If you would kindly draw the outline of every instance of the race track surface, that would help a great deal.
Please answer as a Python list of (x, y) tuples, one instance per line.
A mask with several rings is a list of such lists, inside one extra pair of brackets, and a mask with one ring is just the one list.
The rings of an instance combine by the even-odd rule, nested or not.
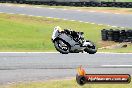
[(37, 16), (52, 17), (56, 18), (60, 18), (70, 20), (75, 20), (79, 21), (90, 22), (100, 24), (104, 24), (113, 26), (126, 27), (132, 27), (132, 16), (131, 14), (127, 15), (129, 14), (115, 14), (109, 13), (93, 12), (88, 12), (73, 10), (58, 9), (50, 8), (42, 8), (32, 7), (26, 6), (28, 7), (20, 6), (22, 7), (18, 6), (11, 6), (3, 4), (0, 4), (0, 12), (8, 13), (23, 14)]
[(132, 74), (132, 54), (108, 54), (98, 53), (94, 55), (90, 55), (86, 53), (69, 54), (65, 55), (58, 53), (0, 53), (0, 84), (4, 84), (12, 82), (22, 82), (37, 81), (41, 81), (64, 78), (69, 77), (75, 77), (76, 73), (76, 68), (80, 66), (81, 65), (86, 69), (87, 73), (97, 73), (110, 74), (108, 73), (119, 74), (124, 73), (128, 74)]

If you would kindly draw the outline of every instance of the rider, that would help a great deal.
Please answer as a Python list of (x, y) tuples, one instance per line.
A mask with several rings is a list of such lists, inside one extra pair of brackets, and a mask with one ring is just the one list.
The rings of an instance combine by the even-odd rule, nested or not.
[(57, 26), (54, 28), (54, 29), (52, 37), (53, 41), (54, 40), (58, 34), (62, 31), (61, 27)]
[(79, 37), (77, 32), (73, 31), (70, 29), (66, 29), (62, 30), (62, 28), (58, 26), (57, 25), (54, 29), (53, 36), (52, 34), (52, 39), (54, 39), (56, 35), (58, 35), (60, 33), (65, 33), (71, 35), (75, 41), (79, 41), (78, 37), (79, 39)]
[(76, 40), (77, 40), (79, 36), (78, 36), (77, 32), (74, 31), (70, 29), (66, 29), (62, 30), (61, 27), (58, 26), (54, 28), (55, 32), (58, 31), (58, 33), (65, 33), (70, 35)]
[(64, 33), (62, 32), (69, 34), (70, 34), (72, 30), (68, 29), (61, 30), (63, 29), (59, 26), (57, 26), (54, 28), (54, 32), (53, 33), (59, 32), (57, 33)]
[(54, 30), (59, 32), (63, 31), (60, 26), (56, 26), (54, 29)]

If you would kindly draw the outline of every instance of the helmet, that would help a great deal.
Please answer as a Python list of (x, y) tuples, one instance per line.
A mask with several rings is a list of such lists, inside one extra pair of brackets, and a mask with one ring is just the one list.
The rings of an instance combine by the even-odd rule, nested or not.
[(58, 26), (56, 27), (54, 28), (60, 31), (62, 31), (62, 30), (60, 26)]

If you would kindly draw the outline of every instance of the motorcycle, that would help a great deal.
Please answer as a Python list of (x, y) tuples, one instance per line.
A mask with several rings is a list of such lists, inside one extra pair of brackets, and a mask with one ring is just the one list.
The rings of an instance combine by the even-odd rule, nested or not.
[(97, 51), (96, 45), (92, 42), (88, 40), (85, 40), (83, 34), (84, 34), (83, 32), (79, 32), (73, 31), (69, 29), (60, 30), (61, 29), (58, 25), (56, 28), (55, 26), (52, 36), (52, 42), (53, 42), (56, 49), (58, 51), (63, 54), (74, 53), (84, 52), (84, 51), (90, 54), (95, 54)]

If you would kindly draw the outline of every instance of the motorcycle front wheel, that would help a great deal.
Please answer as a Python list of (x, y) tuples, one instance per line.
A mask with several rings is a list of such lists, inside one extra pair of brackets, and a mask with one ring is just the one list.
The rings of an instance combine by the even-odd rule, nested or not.
[(86, 47), (84, 50), (86, 52), (90, 54), (95, 54), (97, 52), (97, 48), (95, 44), (93, 42), (89, 41), (91, 44), (91, 45)]
[(56, 49), (56, 50), (63, 54), (68, 54), (70, 52), (70, 48), (69, 44), (65, 41), (60, 39), (56, 39), (58, 40), (55, 40), (54, 45)]

